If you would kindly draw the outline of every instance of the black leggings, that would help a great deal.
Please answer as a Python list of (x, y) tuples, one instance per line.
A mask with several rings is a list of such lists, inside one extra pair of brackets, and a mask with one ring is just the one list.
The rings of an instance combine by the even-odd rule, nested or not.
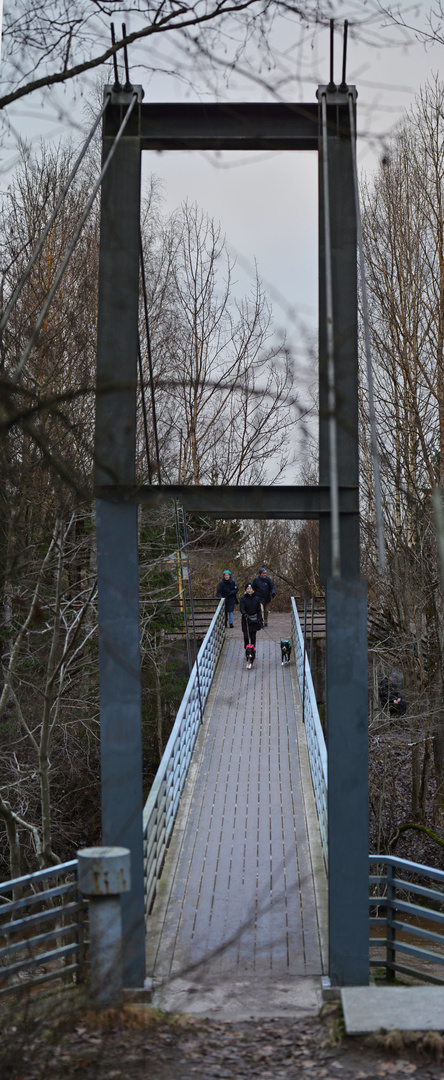
[(244, 639), (244, 643), (245, 647), (249, 644), (255, 647), (256, 643), (257, 626), (253, 629), (251, 624), (249, 624), (248, 618), (243, 615), (242, 618), (242, 628)]

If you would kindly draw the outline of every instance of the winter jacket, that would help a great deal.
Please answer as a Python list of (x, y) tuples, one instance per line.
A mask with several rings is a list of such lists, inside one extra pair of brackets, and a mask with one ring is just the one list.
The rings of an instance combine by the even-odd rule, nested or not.
[(217, 588), (217, 597), (220, 599), (225, 597), (225, 608), (227, 612), (233, 611), (236, 603), (238, 602), (237, 597), (238, 587), (232, 577), (228, 582), (223, 578)]
[(275, 586), (272, 580), (268, 575), (264, 578), (263, 578), (259, 575), (255, 577), (252, 583), (254, 594), (258, 596), (262, 604), (269, 604), (271, 599), (275, 597)]
[(263, 627), (263, 623), (261, 609), (261, 603), (259, 597), (254, 593), (251, 595), (244, 593), (240, 601), (240, 610), (243, 621), (250, 616), (254, 616), (258, 617), (251, 624), (252, 628), (255, 624), (259, 630)]

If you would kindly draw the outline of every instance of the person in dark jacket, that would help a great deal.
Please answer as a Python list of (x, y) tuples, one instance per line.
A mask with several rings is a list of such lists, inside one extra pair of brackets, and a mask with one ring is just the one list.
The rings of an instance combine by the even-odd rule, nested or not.
[(405, 715), (407, 708), (406, 702), (403, 696), (403, 677), (399, 672), (392, 670), (389, 675), (379, 681), (378, 688), (380, 702), (382, 707), (388, 707), (390, 716), (401, 716)]
[(245, 587), (245, 592), (241, 598), (240, 603), (240, 610), (242, 618), (242, 628), (245, 647), (250, 644), (255, 647), (257, 631), (262, 628), (263, 624), (260, 599), (254, 592), (253, 587), (251, 583), (247, 583)]
[(238, 601), (237, 596), (238, 588), (230, 572), (227, 570), (223, 572), (223, 577), (217, 588), (217, 598), (225, 598), (225, 627), (233, 628), (233, 614), (235, 605)]
[(268, 611), (270, 602), (275, 596), (275, 587), (274, 583), (267, 573), (266, 569), (262, 567), (252, 583), (253, 589), (255, 593), (259, 598), (262, 608), (264, 626), (268, 626)]

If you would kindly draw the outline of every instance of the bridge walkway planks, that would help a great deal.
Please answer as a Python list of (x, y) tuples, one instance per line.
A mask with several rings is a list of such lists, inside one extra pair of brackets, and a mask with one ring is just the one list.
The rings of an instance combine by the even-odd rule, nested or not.
[(252, 671), (246, 670), (239, 623), (228, 634), (209, 699), (167, 859), (147, 931), (147, 971), (156, 984), (168, 984), (171, 980), (192, 979), (195, 987), (215, 980), (317, 978), (326, 971), (326, 879), (310, 777), (295, 665), (281, 666), (279, 639), (290, 634), (290, 616), (271, 615), (268, 631), (258, 634), (256, 664)]

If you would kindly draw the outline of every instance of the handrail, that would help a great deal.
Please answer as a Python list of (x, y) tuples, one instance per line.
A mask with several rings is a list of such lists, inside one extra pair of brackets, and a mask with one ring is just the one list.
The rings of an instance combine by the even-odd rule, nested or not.
[(291, 599), (292, 633), (300, 692), (303, 703), (303, 720), (305, 724), (308, 752), (323, 852), (326, 867), (328, 867), (328, 836), (327, 791), (328, 782), (327, 765), (327, 753), (324, 736), (318, 710), (310, 668), (306, 653), (303, 636), (295, 600)]
[(161, 875), (166, 853), (176, 818), (182, 793), (200, 726), (203, 719), (201, 715), (205, 707), (225, 637), (225, 601), (221, 599), (198, 653), (197, 661), (194, 665), (169, 739), (143, 811), (144, 856), (145, 866), (145, 907), (148, 916), (157, 890), (157, 883)]
[(84, 975), (85, 965), (85, 925), (87, 918), (87, 903), (78, 890), (77, 877), (77, 859), (0, 883), (0, 997), (13, 991), (34, 987), (55, 979), (81, 980)]
[[(444, 871), (393, 856), (379, 855), (369, 855), (370, 868), (386, 867), (386, 872), (370, 874), (370, 909), (377, 908), (377, 916), (370, 915), (370, 926), (385, 929), (385, 937), (370, 936), (370, 949), (385, 949), (385, 960), (370, 958), (371, 967), (385, 967), (387, 980), (392, 981), (397, 973), (439, 985), (444, 985)], [(417, 879), (424, 879), (438, 882), (440, 888), (431, 888)], [(422, 965), (422, 968), (401, 962), (403, 955)], [(432, 944), (441, 950), (433, 952), (422, 946), (422, 942)], [(431, 974), (429, 965), (438, 965), (439, 975)], [(412, 897), (421, 897), (424, 902), (418, 905)], [(406, 873), (414, 875), (414, 882), (405, 878)], [(379, 887), (382, 894), (377, 894), (374, 887)], [(385, 916), (380, 914), (380, 908), (385, 909)], [(398, 962), (397, 953), (402, 958)], [(405, 917), (413, 921), (405, 921)]]

